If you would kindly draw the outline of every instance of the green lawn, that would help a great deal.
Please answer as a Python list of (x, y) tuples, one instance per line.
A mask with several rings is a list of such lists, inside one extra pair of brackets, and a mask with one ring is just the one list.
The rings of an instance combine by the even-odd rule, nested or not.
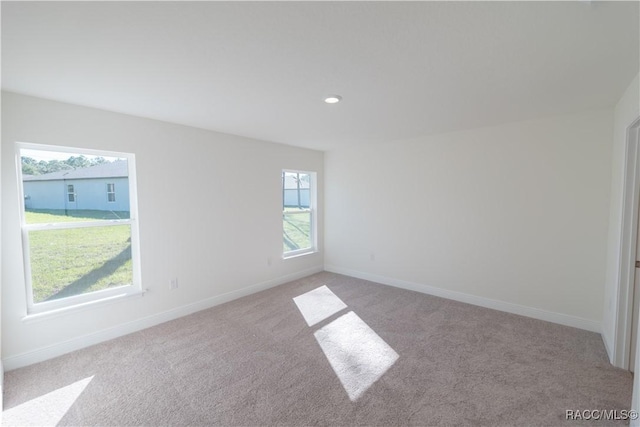
[(101, 220), (128, 219), (130, 215), (128, 211), (110, 211), (88, 210), (58, 210), (26, 210), (26, 220), (27, 224), (51, 223), (58, 222), (88, 221)]
[[(283, 248), (285, 252), (301, 249), (310, 248), (311, 246), (311, 236), (310, 232), (311, 228), (311, 214), (287, 214), (286, 211), (283, 215)], [(291, 211), (295, 211), (292, 208)]]
[[(130, 226), (125, 224), (113, 226), (29, 231), (29, 243), (34, 303), (57, 299), (118, 286), (128, 285), (132, 283), (131, 238)], [(98, 219), (117, 219), (99, 211), (73, 211), (73, 216), (64, 215), (64, 211), (26, 211), (27, 224), (78, 221), (90, 221)]]

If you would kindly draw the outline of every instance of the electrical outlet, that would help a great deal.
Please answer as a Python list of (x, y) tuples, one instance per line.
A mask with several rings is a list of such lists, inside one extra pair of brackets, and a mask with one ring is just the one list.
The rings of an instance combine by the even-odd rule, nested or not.
[(370, 255), (370, 261), (375, 261), (375, 253), (371, 252)]
[(273, 258), (269, 257), (267, 259), (267, 265), (270, 266), (272, 265), (272, 259)]
[(178, 277), (171, 279), (170, 288), (172, 290), (178, 289)]

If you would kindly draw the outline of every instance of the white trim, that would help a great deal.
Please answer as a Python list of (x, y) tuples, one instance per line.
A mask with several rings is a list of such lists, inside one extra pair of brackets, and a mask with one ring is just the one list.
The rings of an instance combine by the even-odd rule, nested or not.
[(483, 307), (568, 326), (586, 330), (594, 332), (601, 333), (601, 326), (600, 322), (526, 306), (492, 299), (417, 283), (353, 270), (335, 266), (325, 265), (325, 271), (341, 274), (399, 288), (410, 290), (422, 293)]
[[(14, 144), (17, 179), (20, 199), (19, 203), (22, 234), (23, 257), (27, 302), (27, 314), (34, 314), (85, 303), (87, 301), (97, 301), (103, 298), (108, 299), (117, 294), (136, 294), (142, 292), (139, 244), (137, 190), (135, 154), (129, 153), (66, 147), (20, 142)], [(21, 157), (23, 149), (51, 152), (59, 152), (73, 155), (78, 154), (97, 155), (107, 157), (123, 158), (127, 160), (127, 177), (129, 185), (129, 219), (119, 220), (70, 222), (46, 224), (27, 224), (24, 200), (24, 186)], [(112, 290), (108, 289), (59, 299), (53, 301), (36, 303), (33, 299), (33, 290), (29, 244), (29, 232), (34, 231), (112, 226), (129, 224), (130, 230), (130, 238), (132, 269), (132, 284)], [(71, 194), (68, 189), (74, 185), (68, 184), (67, 189), (67, 198)], [(78, 201), (74, 195), (74, 203)]]
[(604, 332), (604, 327), (603, 329), (603, 333), (602, 331), (601, 336), (605, 349), (606, 352), (609, 357), (612, 355), (612, 351), (611, 346)]
[(32, 150), (43, 150), (43, 146), (46, 151), (69, 153), (82, 152), (79, 154), (86, 154), (94, 156), (115, 157), (122, 157), (123, 152), (104, 150), (92, 149), (74, 146), (50, 145), (43, 143), (22, 142), (18, 140), (17, 145), (21, 148)]
[(319, 252), (313, 247), (307, 247), (309, 248), (304, 248), (290, 251), (283, 253), (282, 258), (286, 260), (287, 259), (289, 259), (294, 258), (299, 256)]
[(72, 221), (55, 223), (39, 223), (27, 224), (23, 226), (26, 231), (37, 231), (61, 229), (73, 229), (82, 228), (101, 227), (125, 225), (131, 225), (136, 219), (118, 219), (116, 220), (81, 221), (73, 222)]
[(273, 279), (223, 294), (212, 297), (163, 312), (155, 314), (106, 329), (17, 355), (7, 357), (2, 360), (7, 371), (12, 370), (53, 358), (58, 356), (147, 328), (203, 310), (264, 290), (323, 271), (323, 266), (319, 266)]
[(630, 350), (633, 309), (633, 293), (634, 289), (636, 250), (638, 226), (638, 207), (640, 192), (640, 152), (638, 131), (640, 133), (640, 117), (627, 128), (627, 140), (625, 150), (625, 155), (623, 193), (622, 225), (620, 237), (620, 254), (618, 268), (617, 299), (614, 303), (615, 319), (613, 342), (613, 353), (609, 352), (610, 361), (614, 366), (628, 370), (630, 366)]
[[(115, 186), (115, 182), (111, 183), (107, 182), (106, 185), (107, 189), (106, 193), (107, 197), (107, 203), (115, 203), (116, 201), (116, 195)], [(113, 186), (113, 191), (109, 192), (109, 187), (110, 185)], [(113, 194), (113, 200), (109, 200), (109, 195), (112, 194)]]
[(308, 214), (312, 213), (312, 210), (308, 208), (306, 209), (300, 209), (288, 211), (283, 211), (283, 215), (293, 215), (304, 214)]
[(75, 308), (85, 308), (93, 303), (97, 303), (103, 301), (107, 302), (118, 298), (142, 294), (144, 292), (130, 284), (81, 294), (73, 295), (68, 297), (35, 303), (31, 309), (27, 310), (27, 314), (23, 319), (28, 319), (32, 317), (39, 317), (48, 313), (57, 314), (61, 311), (68, 310), (72, 310)]
[[(2, 360), (0, 360), (0, 417), (3, 410), (3, 404), (4, 378), (4, 368)], [(1, 418), (0, 421), (1, 423)]]
[(281, 191), (284, 192), (284, 178), (286, 173), (292, 173), (309, 175), (309, 206), (307, 209), (296, 211), (284, 211), (284, 197), (283, 200), (283, 218), (282, 229), (284, 234), (284, 215), (305, 213), (310, 215), (310, 247), (282, 252), (282, 258), (287, 259), (307, 254), (318, 252), (317, 224), (318, 220), (317, 207), (317, 172), (313, 171), (307, 171), (288, 169), (282, 169)]
[[(68, 203), (76, 203), (76, 198), (75, 185), (73, 184), (67, 184), (67, 199)], [(70, 196), (73, 196), (73, 200), (71, 200), (72, 197)]]
[(306, 249), (295, 251), (288, 252), (286, 256), (283, 256), (283, 260), (287, 260), (297, 258), (308, 255), (316, 254), (320, 252), (318, 250), (314, 250), (311, 248), (307, 248), (309, 249)]
[[(20, 319), (23, 323), (28, 324), (49, 320), (52, 318), (87, 310), (94, 309), (95, 307), (114, 303), (126, 299), (134, 297), (142, 297), (149, 291), (147, 290), (129, 293), (123, 292), (110, 296), (104, 296), (99, 299), (88, 300), (88, 301), (71, 305), (62, 306), (61, 308), (50, 309), (45, 311), (28, 314)], [(96, 291), (100, 293), (104, 291)]]

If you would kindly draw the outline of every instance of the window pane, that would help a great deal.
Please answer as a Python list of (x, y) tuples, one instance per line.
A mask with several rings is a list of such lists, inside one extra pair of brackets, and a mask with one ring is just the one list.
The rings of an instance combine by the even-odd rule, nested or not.
[(288, 172), (283, 172), (283, 210), (287, 210), (293, 208), (302, 209), (306, 209), (310, 207), (310, 175), (306, 173)]
[(133, 281), (131, 254), (131, 229), (129, 225), (31, 231), (29, 233), (29, 245), (34, 303), (58, 299), (114, 287), (131, 285)]
[(307, 249), (312, 247), (311, 238), (311, 212), (298, 213), (294, 214), (285, 212), (283, 215), (283, 248), (285, 253), (291, 251), (302, 249)]
[[(22, 164), (22, 180), (27, 224), (40, 223), (126, 219), (130, 218), (128, 162), (126, 158), (87, 155), (79, 153), (29, 149), (22, 148), (20, 152)], [(119, 197), (115, 197), (116, 184), (119, 190)], [(110, 195), (105, 199), (105, 187)]]

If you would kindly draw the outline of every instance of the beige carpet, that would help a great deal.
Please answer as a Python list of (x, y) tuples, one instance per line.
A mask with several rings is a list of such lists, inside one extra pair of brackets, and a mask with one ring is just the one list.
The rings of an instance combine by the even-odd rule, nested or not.
[(564, 421), (566, 409), (630, 409), (632, 374), (610, 367), (599, 334), (512, 315), (329, 273), (321, 273), (105, 343), (5, 374), (4, 424), (119, 425), (514, 425), (600, 425), (608, 423)]

